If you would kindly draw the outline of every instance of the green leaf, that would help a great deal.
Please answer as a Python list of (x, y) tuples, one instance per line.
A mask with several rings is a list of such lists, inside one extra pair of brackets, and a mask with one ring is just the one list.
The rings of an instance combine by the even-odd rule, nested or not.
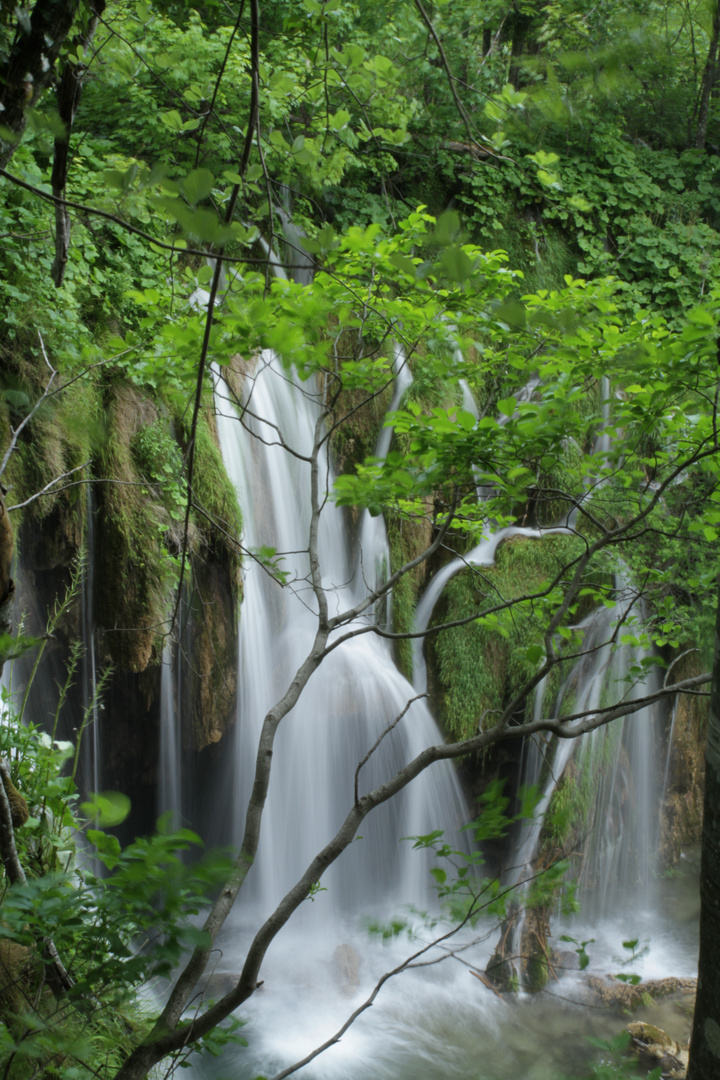
[(389, 256), (390, 263), (403, 274), (414, 279), (416, 275), (416, 267), (412, 260), (408, 257), (399, 253), (395, 253)]
[(80, 805), (81, 812), (91, 820), (95, 820), (98, 825), (104, 828), (114, 827), (122, 823), (128, 816), (131, 806), (129, 798), (121, 792), (111, 792), (91, 793), (88, 800)]
[(165, 113), (161, 113), (159, 119), (170, 131), (179, 132), (183, 130), (183, 121), (180, 113), (176, 110), (171, 110)]
[(190, 204), (194, 206), (209, 195), (214, 185), (214, 178), (212, 173), (208, 169), (200, 168), (192, 171), (183, 179), (180, 182), (180, 186), (183, 193)]
[(442, 267), (449, 278), (453, 281), (460, 283), (464, 282), (472, 276), (473, 268), (473, 263), (465, 251), (461, 248), (447, 248), (442, 254), (440, 260)]
[(15, 637), (9, 634), (0, 634), (0, 657), (3, 662), (20, 657), (26, 652), (31, 649), (42, 643), (44, 639), (39, 637), (34, 637), (22, 635)]
[(438, 219), (434, 231), (428, 239), (429, 244), (439, 247), (446, 247), (456, 239), (460, 230), (460, 218), (457, 212), (453, 210), (447, 210)]
[(117, 837), (96, 829), (88, 829), (86, 833), (88, 840), (93, 843), (99, 853), (103, 855), (107, 855), (113, 858), (121, 856), (121, 847)]

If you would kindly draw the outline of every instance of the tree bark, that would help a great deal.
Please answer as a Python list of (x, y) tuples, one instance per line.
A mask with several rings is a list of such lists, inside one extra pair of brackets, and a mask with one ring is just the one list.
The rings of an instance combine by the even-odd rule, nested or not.
[(31, 14), (27, 31), (21, 23), (7, 61), (0, 71), (0, 123), (17, 137), (15, 142), (6, 142), (0, 139), (0, 167), (5, 167), (10, 160), (27, 123), (26, 108), (37, 103), (42, 93), (53, 80), (55, 63), (80, 7), (80, 0), (37, 0)]
[[(14, 582), (11, 576), (11, 569), (14, 549), (13, 531), (4, 499), (3, 489), (0, 487), (0, 634), (10, 634), (12, 630), (13, 607), (14, 597)], [(0, 674), (2, 674), (3, 664), (2, 656), (0, 654)]]
[[(64, 133), (54, 140), (54, 157), (51, 181), (53, 194), (57, 200), (64, 200), (69, 160), (69, 147), (73, 123), (80, 100), (86, 67), (84, 63), (72, 63), (67, 59), (63, 65), (57, 91), (57, 102), (59, 115), (64, 125)], [(64, 202), (56, 202), (55, 207), (56, 232), (55, 237), (55, 255), (51, 270), (51, 276), (57, 288), (62, 285), (69, 252), (70, 238), (70, 217), (68, 209)], [(105, 0), (95, 0), (95, 11), (84, 32), (75, 37), (73, 44), (88, 50), (97, 26), (98, 16), (105, 10)]]
[(719, 589), (716, 623), (716, 634), (706, 752), (706, 771), (700, 883), (701, 903), (698, 987), (692, 1032), (687, 1080), (716, 1080), (720, 1074), (720, 593)]
[(702, 80), (698, 114), (698, 122), (695, 143), (696, 149), (703, 149), (705, 145), (708, 119), (711, 96), (717, 73), (718, 46), (720, 42), (720, 1), (716, 6), (712, 30), (711, 40)]

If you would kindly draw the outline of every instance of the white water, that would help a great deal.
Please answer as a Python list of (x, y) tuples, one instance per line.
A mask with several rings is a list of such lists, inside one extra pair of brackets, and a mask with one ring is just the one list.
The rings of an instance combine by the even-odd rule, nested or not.
[[(263, 355), (255, 380), (249, 380), (247, 406), (261, 421), (246, 414), (242, 425), (229, 406), (219, 401), (218, 429), (227, 469), (237, 487), (244, 514), (244, 543), (250, 550), (266, 546), (276, 548), (289, 582), (281, 589), (267, 568), (247, 560), (240, 628), (238, 734), (233, 815), (236, 841), (241, 837), (245, 804), (249, 795), (259, 730), (267, 710), (282, 695), (310, 648), (315, 630), (315, 600), (308, 582), (308, 542), (310, 495), (310, 466), (279, 445), (280, 437), (298, 454), (310, 453), (318, 405), (308, 384), (298, 385), (271, 355)], [(352, 804), (355, 768), (415, 693), (395, 667), (388, 646), (369, 632), (337, 648), (311, 678), (299, 702), (281, 726), (275, 745), (272, 777), (258, 856), (247, 889), (265, 910), (275, 904), (340, 825)], [(429, 895), (426, 861), (399, 838), (442, 828), (454, 830), (466, 820), (467, 811), (451, 765), (439, 763), (390, 804), (380, 808), (363, 825), (362, 836), (331, 871), (313, 909), (338, 912), (391, 902), (425, 902)], [(378, 563), (378, 549), (387, 552), (382, 518), (363, 521), (362, 573), (344, 514), (328, 501), (321, 516), (320, 559), (331, 615), (358, 603), (366, 594), (368, 567)], [(369, 760), (360, 773), (360, 793), (382, 781), (426, 746), (442, 739), (423, 701), (417, 702)], [(330, 486), (332, 473), (324, 458), (320, 470)], [(369, 625), (367, 616), (355, 628)]]
[[(356, 575), (367, 591), (376, 590), (389, 575), (389, 548), (383, 516), (373, 517), (366, 509), (361, 517), (356, 559)], [(395, 380), (392, 400), (388, 411), (392, 413), (398, 409), (405, 393), (412, 383), (412, 373), (402, 347), (396, 344), (393, 353), (393, 372)], [(394, 429), (390, 423), (381, 428), (375, 449), (375, 457), (384, 460), (389, 452)], [(387, 598), (385, 624), (389, 626), (391, 622), (391, 596)]]
[[(398, 939), (389, 944), (367, 935), (354, 914), (389, 916), (408, 900), (426, 907), (430, 900), (426, 862), (397, 838), (445, 826), (451, 833), (468, 813), (450, 767), (436, 766), (362, 827), (362, 835), (325, 878), (323, 891), (302, 909), (270, 949), (262, 973), (264, 987), (243, 1009), (250, 1049), (226, 1052), (220, 1065), (196, 1064), (192, 1075), (246, 1078), (274, 1073), (328, 1038), (385, 972), (418, 947), (418, 940)], [(267, 354), (254, 380), (248, 380), (247, 409), (245, 429), (219, 392), (218, 424), (224, 457), (244, 508), (246, 547), (276, 547), (289, 580), (281, 589), (267, 568), (247, 560), (240, 632), (238, 741), (227, 771), (233, 778), (233, 801), (218, 812), (231, 817), (238, 842), (251, 783), (258, 732), (267, 708), (280, 696), (308, 650), (314, 631), (314, 599), (308, 581), (309, 466), (278, 445), (282, 441), (301, 455), (309, 452), (318, 404), (307, 384), (299, 385)], [(350, 806), (356, 765), (414, 695), (381, 640), (368, 633), (337, 649), (314, 676), (278, 735), (260, 850), (241, 902), (222, 937), (212, 997), (224, 991), (223, 981), (236, 975), (256, 927), (339, 825)], [(329, 1051), (300, 1074), (320, 1080), (415, 1080), (455, 1077), (459, 1080), (554, 1080), (559, 1071), (583, 1071), (588, 1051), (568, 1036), (568, 1007), (537, 999), (511, 1008), (471, 977), (463, 961), (482, 971), (495, 944), (494, 934), (453, 961), (401, 976), (384, 987), (378, 1003)], [(604, 922), (586, 929), (589, 907), (570, 929), (579, 937), (596, 936), (590, 970), (611, 971), (622, 939), (640, 935), (612, 883), (629, 870), (621, 852), (629, 840), (626, 820), (616, 829), (612, 814), (623, 802), (624, 762), (609, 767), (595, 819), (606, 822), (584, 865), (587, 882), (603, 881)], [(385, 574), (389, 561), (383, 521), (364, 513), (357, 529), (357, 543), (343, 515), (329, 502), (322, 513), (321, 563), (332, 615), (356, 603)], [(416, 703), (360, 773), (360, 791), (373, 786), (439, 735), (423, 703)], [(543, 787), (539, 818), (519, 840), (513, 864), (519, 880), (532, 864), (544, 812), (576, 744), (566, 739), (536, 755), (531, 747), (525, 753), (525, 770)], [(557, 711), (570, 692), (576, 695), (573, 711), (598, 707), (609, 682), (619, 685), (624, 672), (608, 646), (577, 665), (558, 694)], [(679, 936), (657, 917), (652, 925), (658, 946), (631, 968), (645, 976), (693, 973), (693, 932)], [(547, 530), (512, 528), (499, 531), (436, 575), (417, 609), (416, 629), (426, 629), (440, 593), (452, 575), (468, 565), (491, 565), (499, 542), (516, 534), (540, 540)], [(629, 849), (649, 851), (651, 753), (645, 737), (650, 725), (639, 723), (640, 737), (619, 731), (615, 741), (646, 778), (633, 781), (643, 805), (640, 828)], [(333, 956), (339, 944), (352, 944), (361, 963), (355, 995), (345, 998)], [(576, 753), (590, 755), (588, 768), (599, 770), (609, 757), (605, 731), (579, 745)], [(607, 1036), (617, 1029), (614, 1020), (603, 1028), (592, 1014), (582, 1013), (579, 1031)], [(610, 614), (587, 626), (586, 648), (609, 629)], [(394, 409), (404, 392), (402, 354), (396, 353)], [(421, 647), (416, 646), (415, 690), (425, 690), (426, 676)], [(382, 431), (375, 456), (387, 455), (393, 431)], [(574, 975), (559, 993), (582, 997)], [(332, 472), (324, 460), (323, 472), (330, 487)], [(420, 940), (429, 932), (416, 922)]]
[(171, 813), (172, 827), (179, 828), (183, 820), (182, 788), (181, 784), (182, 772), (181, 703), (181, 683), (179, 665), (175, 665), (172, 644), (168, 641), (163, 651), (161, 677), (160, 712), (160, 736), (158, 780), (158, 814)]

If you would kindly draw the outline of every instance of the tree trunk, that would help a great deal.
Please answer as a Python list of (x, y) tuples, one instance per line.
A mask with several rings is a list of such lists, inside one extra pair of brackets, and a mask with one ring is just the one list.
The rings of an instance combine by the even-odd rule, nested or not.
[[(14, 591), (14, 582), (11, 576), (11, 569), (14, 550), (13, 531), (5, 504), (3, 490), (0, 485), (0, 634), (12, 634)], [(0, 654), (0, 674), (2, 674), (3, 665), (2, 654)]]
[[(53, 81), (55, 62), (70, 31), (80, 5), (79, 0), (37, 0), (31, 14), (27, 31), (21, 23), (7, 61), (0, 69), (0, 97), (2, 126), (9, 129), (19, 139), (26, 126), (26, 108), (37, 103), (43, 91)], [(0, 138), (0, 167), (5, 167), (14, 153), (17, 142), (5, 142)]]
[(720, 1074), (720, 592), (716, 620), (716, 634), (706, 752), (706, 769), (700, 886), (701, 896), (700, 945), (697, 994), (687, 1080), (716, 1080)]
[[(53, 195), (58, 199), (64, 199), (68, 168), (70, 139), (75, 116), (80, 100), (86, 63), (74, 63), (64, 60), (57, 90), (57, 102), (59, 115), (64, 125), (64, 133), (54, 140), (54, 160), (51, 180)], [(59, 202), (55, 206), (56, 231), (55, 238), (55, 256), (51, 271), (51, 276), (57, 288), (62, 285), (69, 252), (70, 238), (70, 216), (66, 206)], [(73, 39), (73, 47), (82, 46), (85, 52), (89, 50), (98, 22), (98, 16), (102, 14), (106, 5), (106, 0), (95, 0), (95, 14), (89, 19), (86, 30)]]
[(707, 59), (703, 74), (700, 96), (698, 115), (698, 121), (695, 144), (696, 149), (703, 149), (705, 145), (708, 119), (711, 96), (717, 73), (717, 65), (718, 47), (720, 40), (720, 2), (718, 2), (714, 15), (711, 40)]

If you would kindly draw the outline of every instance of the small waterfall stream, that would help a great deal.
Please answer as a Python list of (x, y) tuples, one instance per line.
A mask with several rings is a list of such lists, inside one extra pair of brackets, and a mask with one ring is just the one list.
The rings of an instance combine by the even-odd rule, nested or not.
[(96, 792), (102, 790), (102, 770), (101, 733), (99, 719), (99, 704), (96, 698), (97, 673), (95, 630), (94, 597), (95, 553), (95, 500), (91, 484), (87, 486), (86, 527), (86, 548), (85, 569), (81, 589), (81, 632), (84, 648), (81, 664), (82, 696), (83, 707), (91, 713), (87, 718), (82, 736), (81, 750), (86, 789)]
[(158, 783), (158, 814), (170, 813), (173, 827), (179, 828), (183, 822), (182, 777), (183, 773), (181, 725), (181, 674), (180, 665), (176, 660), (172, 644), (169, 640), (164, 647), (162, 661), (160, 705), (160, 753)]

